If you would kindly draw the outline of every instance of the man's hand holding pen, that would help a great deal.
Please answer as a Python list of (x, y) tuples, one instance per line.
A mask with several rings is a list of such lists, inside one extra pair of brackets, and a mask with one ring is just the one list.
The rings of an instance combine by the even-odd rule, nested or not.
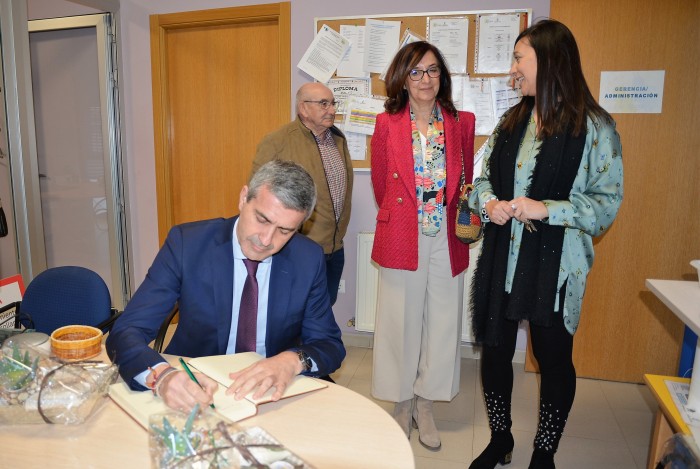
[(213, 404), (213, 396), (218, 388), (218, 383), (205, 375), (198, 373), (192, 375), (196, 378), (196, 381), (189, 377), (185, 370), (178, 370), (163, 377), (163, 381), (158, 384), (157, 391), (157, 395), (162, 398), (166, 405), (173, 409), (188, 412), (198, 403), (202, 407), (208, 406)]

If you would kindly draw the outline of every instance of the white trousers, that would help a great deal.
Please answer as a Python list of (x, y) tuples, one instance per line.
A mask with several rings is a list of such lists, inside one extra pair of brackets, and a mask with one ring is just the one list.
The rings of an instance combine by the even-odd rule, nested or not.
[(450, 401), (459, 391), (460, 369), (460, 345), (463, 287), (463, 274), (452, 278), (450, 264), (447, 238), (444, 227), (435, 238), (419, 234), (418, 267), (416, 271), (380, 268), (377, 309), (374, 337), (372, 394), (375, 398), (396, 402), (411, 399), (415, 395), (431, 400)]

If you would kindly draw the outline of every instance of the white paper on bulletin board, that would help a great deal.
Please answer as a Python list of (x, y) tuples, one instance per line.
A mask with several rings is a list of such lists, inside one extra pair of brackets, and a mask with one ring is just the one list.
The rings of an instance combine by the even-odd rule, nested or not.
[(329, 80), (347, 51), (350, 47), (350, 41), (328, 26), (324, 24), (318, 32), (316, 36), (299, 62), (297, 67), (311, 76), (319, 82), (325, 83)]
[(601, 71), (599, 103), (608, 113), (662, 113), (662, 108), (665, 70), (653, 70), (651, 71)]
[(468, 32), (469, 19), (465, 17), (459, 18), (429, 18), (429, 31), (428, 40), (437, 47), (439, 48), (448, 64), (448, 68), (451, 74), (463, 74), (467, 73), (467, 54)]
[(520, 31), (520, 16), (517, 12), (510, 14), (479, 14), (476, 25), (476, 48), (475, 73), (481, 74), (486, 73), (508, 73), (511, 65), (514, 42)]
[(351, 96), (348, 97), (347, 106), (347, 115), (344, 124), (344, 132), (353, 132), (366, 135), (373, 135), (377, 115), (384, 112), (384, 99), (373, 97)]

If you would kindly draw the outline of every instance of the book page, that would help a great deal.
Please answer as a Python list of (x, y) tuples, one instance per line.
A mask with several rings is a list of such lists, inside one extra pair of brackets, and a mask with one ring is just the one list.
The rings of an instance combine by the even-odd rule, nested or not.
[[(151, 415), (165, 412), (170, 410), (161, 398), (155, 396), (149, 391), (132, 391), (121, 379), (116, 383), (110, 386), (109, 392), (110, 398), (142, 426), (147, 429)], [(257, 414), (257, 408), (255, 404), (245, 399), (238, 401), (232, 396), (225, 395), (226, 388), (220, 385), (214, 396), (214, 403), (217, 413), (233, 422), (237, 422)]]
[[(235, 354), (201, 357), (188, 360), (188, 365), (194, 368), (218, 382), (227, 388), (233, 382), (228, 376), (228, 374), (243, 369), (264, 358), (260, 355), (254, 352), (236, 353)], [(284, 392), (282, 398), (289, 397), (327, 387), (324, 382), (307, 376), (297, 375)], [(275, 388), (272, 388), (261, 397), (257, 399), (252, 398), (254, 391), (247, 395), (246, 399), (256, 404), (270, 402)]]

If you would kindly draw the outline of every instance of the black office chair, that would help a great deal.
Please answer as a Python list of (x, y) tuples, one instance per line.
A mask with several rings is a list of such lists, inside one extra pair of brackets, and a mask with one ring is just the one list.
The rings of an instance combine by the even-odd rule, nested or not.
[(63, 326), (77, 324), (93, 326), (105, 332), (109, 330), (120, 313), (112, 307), (110, 293), (103, 279), (95, 272), (87, 268), (76, 266), (61, 266), (47, 269), (36, 276), (28, 285), (21, 301), (16, 303), (16, 320), (15, 327), (24, 327), (48, 334)]

